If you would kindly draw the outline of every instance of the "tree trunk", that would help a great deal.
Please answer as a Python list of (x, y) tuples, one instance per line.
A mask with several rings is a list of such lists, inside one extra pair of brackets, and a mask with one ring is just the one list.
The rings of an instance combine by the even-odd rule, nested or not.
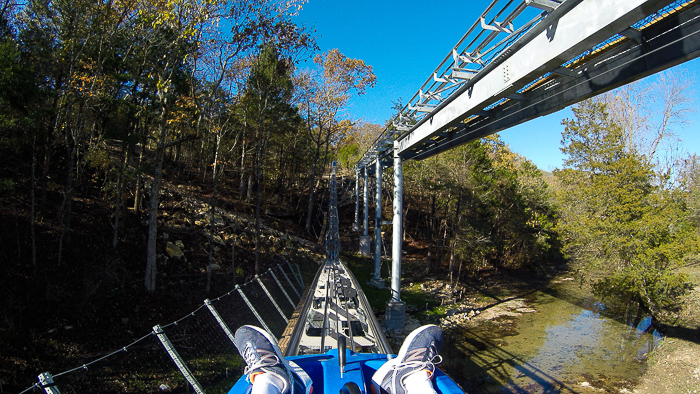
[(74, 185), (73, 180), (75, 150), (77, 147), (71, 145), (71, 136), (67, 135), (72, 131), (68, 130), (65, 141), (68, 158), (68, 164), (66, 174), (66, 181), (64, 193), (64, 197), (60, 211), (61, 231), (59, 239), (59, 245), (57, 261), (58, 266), (60, 267), (62, 263), (62, 258), (64, 246), (71, 244), (71, 233), (72, 199)]
[(258, 139), (257, 156), (255, 172), (256, 182), (255, 220), (255, 272), (257, 276), (262, 272), (260, 250), (261, 246), (260, 244), (261, 232), (260, 228), (261, 226), (261, 216), (260, 218), (261, 211), (262, 177), (263, 155), (264, 142), (262, 136), (262, 126), (258, 126)]
[(147, 249), (147, 260), (145, 276), (145, 287), (150, 292), (154, 292), (156, 287), (157, 268), (156, 263), (157, 225), (157, 219), (159, 203), (159, 190), (162, 179), (162, 172), (165, 152), (166, 132), (166, 109), (162, 107), (159, 124), (159, 131), (160, 133), (156, 149), (156, 167), (152, 184), (149, 208), (148, 234)]
[(314, 159), (310, 176), (309, 185), (309, 194), (307, 211), (307, 215), (305, 227), (307, 233), (310, 233), (311, 229), (311, 223), (314, 210), (315, 198), (315, 181), (320, 152), (320, 144), (317, 144), (315, 152)]
[(36, 163), (37, 159), (36, 154), (36, 135), (32, 139), (32, 155), (31, 174), (30, 197), (30, 227), (31, 245), (32, 265), (35, 275), (37, 272), (36, 238), (35, 234), (36, 208), (35, 194), (36, 184)]
[(140, 211), (141, 207), (141, 203), (143, 191), (143, 177), (142, 172), (140, 168), (143, 162), (143, 158), (145, 147), (145, 138), (143, 138), (140, 147), (140, 151), (138, 160), (137, 165), (138, 170), (137, 173), (136, 187), (133, 208), (136, 215), (138, 215)]
[(432, 273), (431, 267), (435, 256), (434, 255), (433, 245), (434, 241), (434, 230), (435, 208), (435, 198), (434, 194), (431, 194), (430, 201), (431, 207), (430, 211), (430, 215), (428, 219), (428, 251), (427, 262), (426, 273)]
[(117, 187), (115, 206), (114, 217), (112, 246), (115, 250), (118, 244), (119, 224), (122, 201), (123, 175), (128, 153), (128, 148), (127, 139), (125, 138), (122, 144), (122, 156), (119, 171)]
[(215, 135), (215, 145), (213, 169), (212, 178), (213, 186), (209, 204), (210, 204), (210, 214), (209, 237), (208, 265), (207, 270), (207, 281), (205, 291), (205, 293), (209, 293), (211, 286), (211, 280), (214, 249), (213, 235), (214, 230), (215, 206), (218, 176), (218, 159), (220, 144), (220, 135)]
[(245, 177), (246, 173), (245, 169), (246, 153), (246, 144), (247, 146), (245, 132), (246, 129), (245, 124), (245, 119), (244, 124), (242, 135), (241, 161), (240, 164), (240, 178), (239, 193), (241, 200), (245, 194)]

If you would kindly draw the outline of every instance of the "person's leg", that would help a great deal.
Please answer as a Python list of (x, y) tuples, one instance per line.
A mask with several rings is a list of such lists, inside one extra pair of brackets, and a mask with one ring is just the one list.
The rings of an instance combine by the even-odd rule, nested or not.
[(237, 348), (247, 365), (244, 371), (249, 382), (253, 385), (252, 394), (258, 394), (268, 393), (273, 394), (285, 394), (289, 392), (292, 382), (291, 370), (275, 341), (265, 330), (252, 326), (241, 326), (234, 335), (234, 341)]
[(251, 394), (283, 394), (290, 391), (286, 389), (289, 385), (282, 377), (272, 372), (265, 372), (254, 377)]
[(405, 340), (396, 358), (388, 361), (376, 371), (372, 378), (372, 385), (375, 392), (379, 394), (381, 388), (392, 394), (427, 393), (435, 393), (431, 379), (434, 369), (434, 363), (441, 361), (438, 353), (443, 343), (443, 331), (436, 325), (427, 325), (418, 328), (409, 334)]

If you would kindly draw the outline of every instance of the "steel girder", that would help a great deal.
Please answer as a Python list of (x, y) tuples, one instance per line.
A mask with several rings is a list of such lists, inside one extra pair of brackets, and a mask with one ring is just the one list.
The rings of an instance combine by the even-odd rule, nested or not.
[[(526, 31), (501, 54), (476, 72), (469, 70), (471, 78), (459, 82), (459, 87), (444, 98), (439, 96), (441, 87), (448, 81), (447, 73), (441, 77), (434, 76), (435, 81), (443, 81), (426, 94), (422, 88), (414, 98), (419, 98), (415, 105), (426, 105), (430, 100), (441, 99), (431, 111), (417, 120), (416, 114), (397, 117), (398, 122), (388, 128), (356, 165), (356, 169), (367, 168), (372, 173), (375, 160), (381, 160), (383, 166), (391, 166), (393, 140), (398, 139), (401, 159), (422, 159), (467, 142), (546, 114), (698, 56), (695, 22), (697, 0), (567, 0)], [(465, 60), (466, 53), (459, 54), (453, 49), (454, 64), (452, 70), (459, 66), (458, 59)], [(526, 1), (526, 5), (543, 4), (558, 5), (552, 2)]]
[(636, 29), (635, 39), (619, 38), (623, 41), (606, 50), (599, 55), (576, 67), (574, 74), (562, 75), (553, 74), (546, 77), (522, 95), (523, 100), (509, 100), (481, 115), (459, 124), (448, 131), (438, 134), (440, 137), (428, 143), (422, 143), (420, 148), (405, 148), (401, 155), (403, 158), (420, 160), (465, 143), (506, 129), (535, 118), (555, 112), (568, 106), (700, 56), (700, 5), (696, 5), (640, 31)]

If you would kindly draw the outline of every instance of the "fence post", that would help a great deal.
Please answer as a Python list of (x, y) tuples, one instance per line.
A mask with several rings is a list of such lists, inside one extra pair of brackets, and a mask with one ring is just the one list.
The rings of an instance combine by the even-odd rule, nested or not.
[(303, 283), (301, 281), (297, 276), (297, 274), (292, 267), (289, 262), (290, 261), (286, 261), (286, 262), (292, 273), (292, 274), (295, 278), (295, 279), (300, 286), (301, 289), (304, 289)]
[(295, 264), (297, 269), (298, 275), (299, 273), (299, 280), (301, 284), (302, 289), (306, 287), (305, 286), (303, 282), (303, 279), (301, 274), (300, 269), (298, 264)]
[(269, 271), (273, 278), (276, 283), (285, 296), (288, 300), (294, 309), (296, 306), (294, 303), (291, 298), (283, 287), (280, 282), (277, 278), (272, 269), (267, 270)]
[(55, 385), (52, 375), (48, 372), (42, 372), (38, 377), (40, 387), (48, 394), (60, 394), (59, 389)]
[(216, 320), (230, 340), (235, 344), (234, 335), (224, 321), (209, 299), (205, 299), (204, 303), (210, 311)]
[(238, 284), (234, 287), (236, 288), (246, 304), (256, 317), (265, 330), (269, 333), (274, 337), (276, 337), (274, 335), (263, 319), (261, 317), (251, 303), (242, 290)]
[(255, 275), (255, 277), (262, 288), (267, 295), (268, 297), (285, 321), (287, 324), (289, 321), (287, 317), (286, 317), (284, 313), (274, 299), (258, 275)]
[(163, 346), (182, 374), (198, 394), (204, 394), (204, 390), (195, 378), (170, 341), (160, 325), (153, 326), (153, 331), (161, 342)]
[(301, 295), (300, 294), (297, 290), (294, 284), (293, 284), (281, 265), (278, 265), (279, 268), (283, 275), (286, 279), (298, 297), (301, 299)]

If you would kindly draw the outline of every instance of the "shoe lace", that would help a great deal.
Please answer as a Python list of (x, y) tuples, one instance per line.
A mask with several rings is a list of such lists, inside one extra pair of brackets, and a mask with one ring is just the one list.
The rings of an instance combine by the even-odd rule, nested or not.
[(423, 361), (410, 361), (393, 366), (394, 369), (410, 369), (411, 371), (406, 374), (403, 378), (400, 383), (403, 386), (404, 390), (407, 390), (406, 385), (405, 387), (404, 382), (405, 378), (411, 375), (420, 371), (427, 371), (431, 378), (435, 369), (435, 365), (439, 365), (443, 360), (441, 355), (434, 355), (431, 359)]
[(248, 374), (260, 368), (268, 366), (273, 366), (279, 364), (280, 360), (274, 352), (254, 348), (253, 346), (248, 345), (244, 350), (243, 357), (247, 365), (244, 370), (244, 374)]

